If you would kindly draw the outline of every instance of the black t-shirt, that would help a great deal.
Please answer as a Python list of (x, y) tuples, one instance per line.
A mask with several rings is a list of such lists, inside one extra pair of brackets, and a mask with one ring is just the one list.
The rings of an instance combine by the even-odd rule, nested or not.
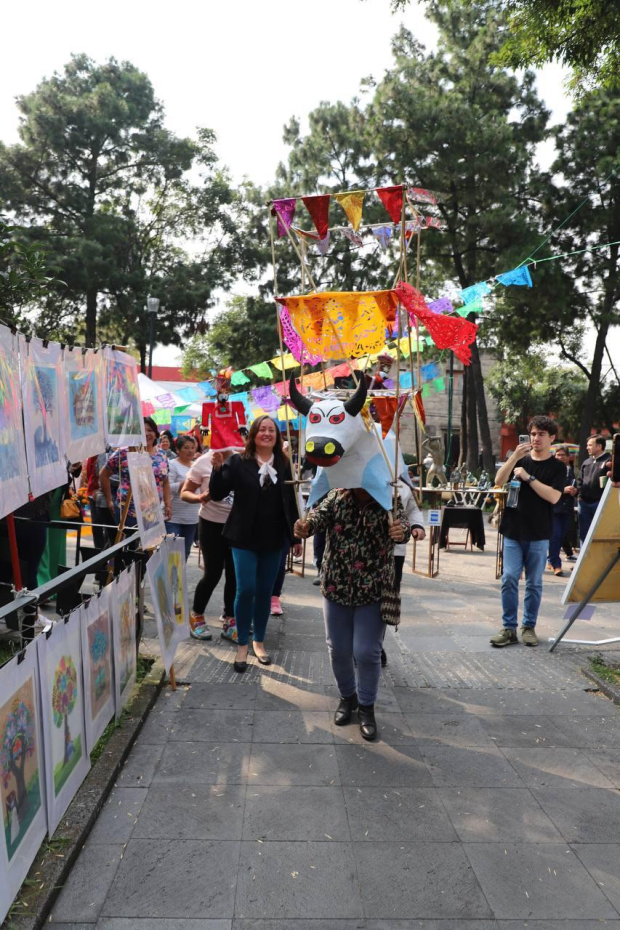
[[(499, 531), (508, 538), (519, 541), (549, 540), (552, 534), (554, 505), (546, 501), (537, 494), (529, 482), (525, 481), (521, 483), (517, 508), (505, 508)], [(552, 456), (542, 461), (535, 460), (528, 454), (517, 463), (515, 467), (522, 467), (539, 482), (562, 492), (566, 484), (566, 466)]]

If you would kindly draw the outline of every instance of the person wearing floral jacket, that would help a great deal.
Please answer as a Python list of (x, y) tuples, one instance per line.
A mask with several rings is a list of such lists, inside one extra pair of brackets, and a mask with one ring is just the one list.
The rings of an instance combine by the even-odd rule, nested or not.
[(323, 603), (327, 642), (332, 668), (341, 696), (334, 720), (338, 726), (349, 723), (354, 711), (358, 709), (361, 734), (365, 740), (375, 740), (377, 733), (374, 706), (379, 685), (381, 649), (385, 627), (382, 604), (386, 594), (395, 591), (394, 564), (394, 543), (407, 542), (412, 531), (399, 501), (395, 520), (363, 489), (348, 490), (333, 490), (308, 516), (305, 521), (296, 521), (294, 532), (297, 537), (305, 538), (320, 530), (326, 531), (326, 545), (322, 565), (321, 591), (324, 598)]

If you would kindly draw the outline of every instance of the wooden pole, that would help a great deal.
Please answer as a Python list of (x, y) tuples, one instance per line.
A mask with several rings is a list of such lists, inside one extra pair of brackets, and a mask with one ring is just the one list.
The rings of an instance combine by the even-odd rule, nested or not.
[(176, 692), (177, 689), (176, 676), (175, 674), (174, 663), (170, 667), (169, 674), (171, 689)]

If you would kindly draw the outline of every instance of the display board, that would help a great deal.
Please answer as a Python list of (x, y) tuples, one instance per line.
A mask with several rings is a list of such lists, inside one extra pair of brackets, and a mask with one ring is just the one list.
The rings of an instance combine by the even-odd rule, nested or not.
[(18, 338), (6, 327), (0, 324), (0, 519), (28, 501), (28, 479), (22, 415), (22, 392), (19, 371)]
[(129, 568), (121, 573), (110, 586), (110, 600), (112, 607), (114, 662), (115, 701), (117, 720), (131, 696), (136, 683), (137, 661), (135, 602), (136, 598), (135, 579), (135, 569), (133, 563)]
[(114, 715), (115, 709), (115, 694), (113, 678), (113, 649), (110, 596), (111, 586), (102, 587), (98, 595), (92, 597), (87, 606), (82, 609), (81, 626), (84, 686), (85, 724), (87, 752), (91, 753), (97, 741)]
[(78, 462), (105, 451), (103, 389), (103, 354), (90, 349), (86, 350), (65, 348), (64, 352), (63, 367), (66, 389), (67, 456), (70, 462)]
[(151, 456), (145, 452), (127, 452), (127, 460), (131, 486), (142, 547), (146, 549), (155, 546), (166, 535), (166, 530), (161, 503), (154, 477)]
[(105, 364), (106, 414), (105, 435), (106, 441), (110, 446), (117, 447), (146, 444), (137, 375), (137, 363), (135, 359), (123, 352), (107, 347), (104, 351)]
[[(600, 502), (572, 573), (562, 597), (562, 604), (581, 602), (593, 587), (617, 554), (620, 543), (620, 489), (613, 487), (609, 481), (605, 488)], [(620, 601), (620, 561), (615, 566), (603, 581), (589, 601), (593, 603), (614, 602)]]
[(169, 673), (174, 661), (177, 643), (189, 635), (189, 614), (187, 587), (185, 572), (184, 542), (168, 536), (152, 555), (147, 564), (147, 573), (165, 670)]
[(31, 493), (35, 498), (48, 491), (54, 490), (68, 482), (65, 418), (62, 412), (66, 410), (66, 388), (62, 365), (62, 355), (60, 345), (56, 343), (47, 344), (33, 337), (28, 343), (24, 336), (19, 336), (22, 379), (23, 410), (27, 459)]

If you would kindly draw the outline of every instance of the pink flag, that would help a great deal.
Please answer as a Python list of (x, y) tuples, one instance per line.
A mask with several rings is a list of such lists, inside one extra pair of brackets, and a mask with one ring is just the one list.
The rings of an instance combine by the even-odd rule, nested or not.
[(279, 238), (285, 236), (292, 223), (296, 206), (296, 198), (285, 198), (287, 199), (274, 200), (273, 203), (272, 215), (275, 215), (277, 219), (277, 229)]

